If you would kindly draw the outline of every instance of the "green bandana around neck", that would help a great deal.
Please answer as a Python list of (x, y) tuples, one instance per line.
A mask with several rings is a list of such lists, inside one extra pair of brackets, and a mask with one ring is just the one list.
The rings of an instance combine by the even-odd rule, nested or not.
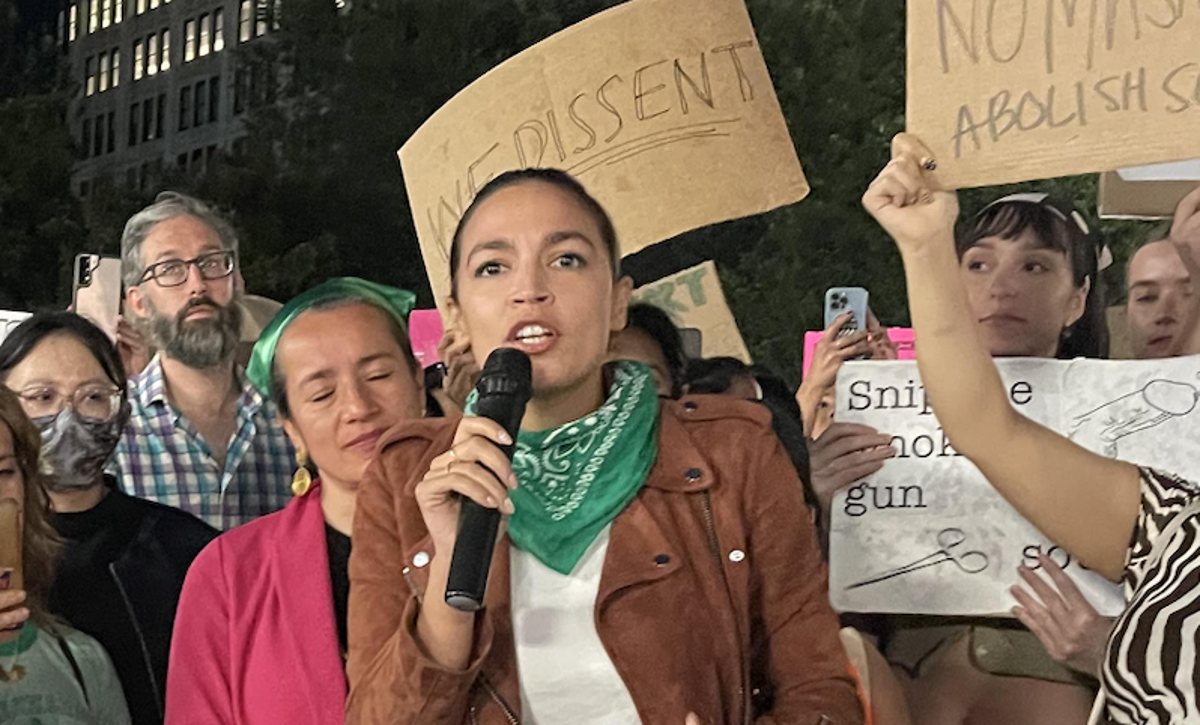
[[(512, 465), (520, 483), (511, 496), (516, 511), (508, 520), (508, 535), (513, 544), (530, 553), (549, 568), (567, 576), (601, 532), (623, 511), (643, 486), (657, 456), (658, 395), (649, 368), (639, 363), (621, 361), (611, 364), (612, 382), (606, 402), (596, 411), (583, 418), (549, 430), (537, 432), (519, 431)], [(466, 415), (474, 415), (476, 393), (472, 392), (466, 404)]]

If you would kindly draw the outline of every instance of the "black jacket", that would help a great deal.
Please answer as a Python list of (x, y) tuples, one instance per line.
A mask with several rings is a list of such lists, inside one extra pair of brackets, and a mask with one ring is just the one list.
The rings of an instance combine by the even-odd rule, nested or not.
[(166, 675), (174, 617), (185, 575), (193, 559), (219, 532), (186, 512), (121, 493), (110, 480), (110, 491), (98, 505), (86, 512), (53, 515), (52, 524), (66, 542), (50, 601), (51, 611), (99, 641), (111, 657), (124, 690), (134, 725), (157, 725), (163, 722)]

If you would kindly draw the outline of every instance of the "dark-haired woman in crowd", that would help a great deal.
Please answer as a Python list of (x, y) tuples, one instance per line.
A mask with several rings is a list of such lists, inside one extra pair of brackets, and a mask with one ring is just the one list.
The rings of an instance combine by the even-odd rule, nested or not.
[(184, 578), (193, 559), (218, 532), (191, 515), (160, 504), (126, 495), (104, 471), (128, 418), (125, 373), (119, 352), (107, 336), (90, 322), (68, 311), (34, 315), (20, 324), (0, 345), (0, 381), (17, 393), (23, 409), (42, 433), (42, 467), (50, 472), (45, 481), (52, 510), (49, 521), (65, 543), (49, 603), (52, 612), (98, 640), (110, 656), (120, 678), (134, 725), (163, 722), (165, 689), (172, 625)]
[[(1070, 203), (1042, 194), (1017, 194), (992, 202), (965, 224), (954, 238), (960, 277), (981, 340), (992, 357), (1101, 357), (1107, 354), (1107, 336), (1098, 271), (1103, 251), (1084, 218)], [(1072, 591), (1054, 592), (1065, 608), (1070, 600), (1072, 629), (1063, 633), (1097, 656), (1055, 661), (1038, 638), (1037, 622), (1022, 614), (1021, 620), (987, 620), (968, 627), (946, 626), (938, 619), (894, 632), (885, 649), (888, 658), (901, 669), (918, 722), (958, 724), (968, 722), (1052, 724), (1084, 721), (1090, 709), (1099, 665), (1098, 656), (1111, 623)], [(1024, 569), (1019, 580), (1042, 591), (1042, 578)], [(1042, 568), (1059, 574), (1058, 566), (1046, 558)], [(1030, 608), (1041, 606), (1035, 598), (1025, 596)]]
[[(977, 325), (969, 313), (968, 294), (955, 271), (952, 231), (959, 207), (953, 193), (939, 191), (933, 174), (924, 170), (931, 156), (913, 137), (900, 136), (893, 145), (896, 155), (864, 195), (864, 206), (894, 238), (904, 260), (920, 368), (934, 411), (959, 452), (976, 464), (992, 484), (1025, 517), (1084, 564), (1110, 580), (1124, 582), (1128, 604), (1108, 640), (1100, 671), (1105, 713), (1113, 722), (1161, 725), (1194, 721), (1197, 711), (1196, 638), (1196, 542), (1200, 527), (1200, 486), (1092, 453), (1017, 413), (1008, 402)], [(1179, 214), (1170, 236), (1182, 255), (1191, 258), (1200, 253), (1200, 217), (1193, 203), (1190, 213)]]
[[(477, 195), (458, 226), (451, 249), (452, 298), (447, 310), (481, 362), (502, 345), (525, 351), (533, 362), (533, 390), (510, 463), (498, 447), (510, 441), (501, 426), (480, 417), (420, 422), (398, 427), (383, 443), (360, 496), (352, 564), (348, 719), (354, 722), (619, 725), (626, 723), (861, 723), (863, 717), (828, 598), (826, 575), (795, 472), (760, 406), (712, 397), (660, 402), (649, 369), (631, 361), (608, 364), (612, 334), (624, 328), (632, 283), (620, 275), (618, 245), (607, 212), (571, 177), (555, 170), (526, 170), (499, 175)], [(443, 600), (463, 495), (509, 516), (496, 548), (485, 608), (475, 614), (452, 609)]]
[[(357, 490), (381, 437), (399, 422), (423, 415), (423, 375), (411, 351), (405, 321), (415, 299), (411, 293), (352, 278), (329, 280), (289, 302), (262, 333), (251, 357), (246, 376), (277, 404), (285, 429), (298, 453), (298, 469), (293, 484), (294, 499), (285, 509), (223, 534), (200, 554), (188, 575), (178, 612), (168, 685), (167, 718), (168, 723), (218, 723), (341, 724), (347, 687), (344, 672), (347, 643), (348, 564)], [(320, 477), (311, 478), (310, 465)]]
[[(958, 272), (967, 293), (967, 306), (991, 357), (1103, 357), (1108, 350), (1102, 295), (1098, 275), (1103, 250), (1083, 217), (1070, 203), (1042, 194), (1017, 194), (994, 201), (961, 226), (954, 238)], [(1045, 649), (1051, 638), (1027, 613), (1040, 608), (1039, 602), (1017, 589), (1028, 605), (1020, 617), (1033, 633), (1016, 621), (986, 621), (970, 627), (948, 624), (944, 617), (909, 621), (882, 643), (889, 659), (901, 670), (917, 722), (958, 724), (981, 712), (995, 715), (991, 722), (1060, 723), (1087, 717), (1100, 650), (1110, 623), (1073, 592), (1055, 593), (1071, 613), (1071, 627), (1054, 632), (1054, 639), (1071, 641), (1070, 653), (1055, 647), (1056, 662)], [(826, 426), (812, 444), (813, 482), (825, 511), (835, 492), (876, 472), (893, 453), (888, 436), (862, 425), (835, 422)], [(845, 358), (870, 350), (868, 332), (855, 337), (831, 340), (809, 374), (831, 384)], [(1030, 586), (1041, 586), (1043, 581), (1030, 571), (1021, 571), (1021, 579)], [(1041, 566), (1057, 575), (1055, 563), (1046, 559)]]
[(646, 303), (634, 303), (628, 307), (628, 322), (625, 328), (614, 335), (612, 341), (612, 359), (617, 360), (631, 360), (641, 362), (650, 368), (658, 393), (662, 397), (677, 398), (681, 395), (687, 361), (681, 334), (668, 314), (659, 307)]
[[(13, 551), (0, 551), (0, 560), (11, 566), (0, 568), (0, 722), (49, 723), (68, 725), (126, 725), (131, 722), (120, 682), (108, 656), (96, 640), (67, 626), (50, 614), (46, 604), (55, 574), (55, 561), (60, 545), (47, 519), (49, 508), (39, 463), (41, 435), (25, 414), (15, 393), (0, 385), (0, 502), (16, 506), (16, 521), (5, 515), (0, 539), (6, 546), (16, 537), (20, 551), (20, 573), (12, 571)], [(17, 531), (6, 530), (15, 524)]]

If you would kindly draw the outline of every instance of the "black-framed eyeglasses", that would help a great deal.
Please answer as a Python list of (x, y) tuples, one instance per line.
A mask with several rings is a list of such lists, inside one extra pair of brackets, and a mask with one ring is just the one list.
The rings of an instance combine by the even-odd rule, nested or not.
[(184, 284), (188, 279), (193, 265), (197, 268), (202, 279), (210, 281), (222, 279), (233, 273), (236, 261), (236, 254), (231, 250), (224, 250), (204, 254), (189, 260), (169, 259), (152, 264), (146, 268), (139, 283), (143, 283), (152, 278), (161, 287), (175, 287)]

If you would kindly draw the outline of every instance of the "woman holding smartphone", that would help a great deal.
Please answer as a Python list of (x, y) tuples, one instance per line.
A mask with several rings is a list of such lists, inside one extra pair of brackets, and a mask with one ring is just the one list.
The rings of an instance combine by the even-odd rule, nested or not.
[[(60, 547), (47, 519), (49, 507), (39, 469), (40, 433), (25, 415), (16, 395), (0, 384), (0, 511), (5, 531), (0, 531), (0, 602), (0, 722), (49, 722), (73, 725), (128, 725), (130, 718), (119, 680), (106, 653), (95, 640), (62, 624), (49, 614), (45, 604), (54, 578), (54, 561)], [(14, 558), (11, 543), (19, 545), (19, 556)], [(23, 579), (23, 590), (15, 584)]]
[[(456, 723), (783, 723), (861, 723), (863, 717), (827, 595), (827, 577), (793, 466), (771, 429), (769, 413), (750, 403), (713, 397), (659, 401), (648, 367), (627, 361), (607, 365), (611, 336), (625, 326), (632, 281), (620, 276), (618, 246), (608, 214), (571, 176), (551, 169), (503, 173), (481, 190), (458, 225), (451, 250), (452, 299), (446, 308), (456, 329), (467, 335), (477, 361), (504, 345), (527, 352), (533, 364), (533, 388), (511, 465), (498, 447), (510, 442), (502, 427), (482, 417), (414, 422), (397, 428), (385, 440), (360, 494), (352, 559), (348, 720), (355, 722)], [(485, 609), (473, 614), (449, 608), (444, 598), (462, 496), (507, 514), (506, 532), (497, 544)]]

